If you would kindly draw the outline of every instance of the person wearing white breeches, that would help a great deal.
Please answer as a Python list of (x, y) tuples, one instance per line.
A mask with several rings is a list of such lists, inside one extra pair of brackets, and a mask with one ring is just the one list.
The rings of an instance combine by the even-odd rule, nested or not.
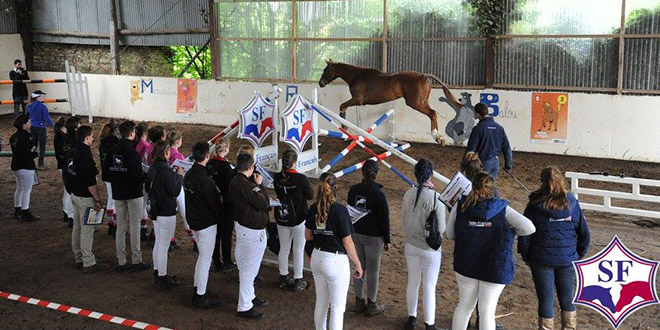
[[(319, 183), (315, 203), (311, 205), (305, 221), (306, 251), (311, 258), (311, 266), (315, 284), (316, 294), (314, 321), (316, 330), (343, 330), (343, 321), (351, 275), (349, 257), (355, 266), (355, 279), (361, 279), (363, 274), (362, 266), (359, 259), (351, 236), (354, 232), (347, 208), (336, 201), (337, 187), (336, 177), (329, 173), (323, 173), (319, 178)], [(330, 315), (328, 318), (328, 309), (330, 309)]]
[(177, 206), (176, 200), (182, 189), (182, 176), (184, 172), (182, 168), (178, 168), (176, 173), (169, 165), (167, 161), (170, 155), (169, 144), (161, 141), (155, 144), (153, 152), (154, 161), (147, 175), (145, 185), (145, 189), (148, 193), (150, 204), (150, 215), (156, 218), (154, 222), (154, 227), (156, 231), (154, 248), (152, 253), (155, 275), (155, 285), (161, 289), (167, 289), (178, 286), (181, 283), (168, 274), (167, 269), (169, 238), (175, 234)]
[[(307, 288), (308, 284), (303, 278), (304, 250), (305, 240), (304, 220), (308, 210), (307, 201), (314, 199), (314, 191), (305, 175), (297, 172), (296, 168), (298, 156), (294, 150), (289, 149), (284, 152), (282, 160), (282, 171), (276, 174), (274, 178), (274, 188), (282, 206), (275, 208), (274, 214), (277, 225), (280, 247), (278, 259), (281, 289), (289, 289), (295, 292), (299, 292)], [(289, 275), (289, 255), (293, 245), (293, 267), (294, 275), (292, 279)]]
[(513, 245), (515, 236), (526, 236), (535, 233), (535, 227), (531, 221), (508, 206), (508, 201), (494, 197), (494, 181), (491, 175), (484, 171), (475, 175), (472, 181), (472, 189), (468, 195), (461, 198), (451, 211), (447, 227), (447, 238), (455, 240), (454, 251), (454, 267), (459, 293), (459, 301), (454, 312), (452, 324), (452, 329), (465, 329), (468, 325), (471, 314), (479, 301), (479, 330), (495, 330), (495, 315), (498, 299), (505, 286), (513, 281), (515, 265), (513, 255)]
[(185, 197), (187, 219), (197, 241), (199, 252), (195, 267), (194, 284), (194, 291), (192, 302), (194, 307), (209, 308), (217, 307), (221, 304), (208, 292), (207, 287), (212, 255), (217, 229), (217, 219), (222, 206), (222, 198), (206, 167), (210, 157), (208, 143), (197, 142), (192, 149), (194, 163), (184, 176), (183, 182)]
[[(239, 297), (237, 309), (238, 316), (253, 319), (263, 318), (264, 314), (254, 308), (268, 305), (267, 300), (257, 297), (254, 288), (254, 281), (258, 273), (266, 247), (267, 238), (265, 229), (269, 221), (269, 216), (268, 212), (270, 208), (269, 197), (263, 184), (263, 177), (258, 173), (254, 173), (255, 163), (254, 158), (247, 154), (240, 154), (237, 158), (236, 169), (237, 173), (230, 183), (228, 189), (231, 193), (230, 198), (236, 218), (236, 249), (235, 253), (239, 275)], [(248, 177), (254, 177), (254, 182), (249, 181)]]
[[(69, 144), (66, 143), (67, 131), (66, 124), (67, 120), (63, 116), (58, 118), (54, 126), (54, 140), (53, 142), (55, 155), (57, 162), (57, 168), (60, 175), (60, 180), (62, 177), (62, 172), (66, 165), (66, 154), (73, 148), (69, 148)], [(63, 194), (62, 198), (63, 212), (63, 221), (73, 223), (73, 218), (74, 214), (73, 207), (71, 200), (71, 196), (67, 191), (62, 180)]]
[(402, 203), (402, 211), (403, 223), (406, 234), (405, 254), (408, 273), (408, 281), (406, 293), (407, 301), (408, 319), (404, 327), (406, 329), (414, 329), (417, 321), (417, 313), (418, 297), (420, 284), (423, 280), (423, 303), (425, 330), (438, 330), (435, 325), (436, 293), (436, 286), (439, 275), (442, 253), (441, 247), (434, 251), (426, 241), (426, 222), (432, 211), (435, 210), (440, 234), (444, 232), (446, 227), (445, 220), (446, 209), (443, 203), (438, 200), (439, 195), (434, 190), (434, 186), (431, 180), (433, 173), (433, 164), (428, 159), (421, 159), (414, 167), (414, 171), (417, 182), (416, 186), (409, 189), (404, 195)]
[(30, 199), (36, 168), (34, 160), (38, 155), (32, 134), (28, 131), (30, 127), (29, 117), (25, 114), (20, 114), (15, 118), (13, 126), (16, 128), (16, 132), (10, 137), (10, 142), (12, 153), (11, 169), (14, 173), (16, 180), (16, 190), (14, 196), (14, 218), (24, 221), (40, 220), (41, 218), (32, 214), (29, 209), (30, 205)]

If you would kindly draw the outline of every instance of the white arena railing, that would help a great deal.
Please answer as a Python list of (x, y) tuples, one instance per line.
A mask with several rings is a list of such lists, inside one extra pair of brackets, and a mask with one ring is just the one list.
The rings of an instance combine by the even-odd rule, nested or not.
[[(570, 172), (566, 172), (565, 176), (571, 179), (571, 191), (579, 201), (579, 196), (584, 195), (602, 197), (604, 203), (598, 204), (579, 202), (582, 209), (628, 215), (648, 217), (657, 219), (660, 218), (660, 212), (656, 211), (639, 209), (627, 207), (612, 206), (612, 198), (617, 199), (643, 202), (658, 203), (660, 206), (660, 196), (645, 194), (641, 193), (641, 186), (654, 187), (660, 187), (660, 181), (656, 180), (632, 178), (598, 174), (598, 175), (584, 173)], [(631, 185), (631, 192), (615, 191), (580, 187), (580, 181), (588, 181), (605, 182)]]

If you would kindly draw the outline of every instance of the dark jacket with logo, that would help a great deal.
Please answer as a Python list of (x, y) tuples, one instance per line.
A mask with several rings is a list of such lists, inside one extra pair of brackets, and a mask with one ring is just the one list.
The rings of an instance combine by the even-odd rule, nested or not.
[(65, 187), (69, 193), (79, 197), (93, 197), (88, 187), (97, 185), (96, 176), (99, 173), (93, 158), (90, 146), (87, 145), (79, 141), (75, 148), (67, 154), (67, 164), (66, 168), (63, 172)]
[(186, 219), (191, 229), (197, 231), (202, 230), (218, 223), (219, 213), (222, 207), (222, 198), (219, 191), (206, 167), (195, 163), (186, 173), (183, 179), (183, 184), (185, 195), (186, 215)]
[(32, 137), (31, 133), (23, 129), (18, 129), (10, 138), (10, 144), (12, 151), (11, 171), (16, 171), (21, 169), (34, 170), (35, 168), (34, 158), (38, 157), (38, 153), (34, 151), (35, 146)]
[(458, 212), (455, 223), (454, 270), (461, 275), (478, 280), (501, 284), (509, 284), (513, 281), (515, 264), (513, 257), (513, 245), (515, 237), (515, 231), (508, 225), (505, 215), (508, 201), (494, 198), (482, 201), (462, 212), (461, 210), (465, 197), (457, 203)]
[(572, 262), (583, 258), (587, 253), (590, 240), (590, 233), (586, 220), (576, 199), (571, 193), (567, 193), (569, 207), (557, 211), (545, 209), (543, 203), (535, 204), (528, 204), (523, 215), (533, 221), (537, 231), (533, 235), (518, 237), (518, 251), (524, 260), (534, 265), (552, 267), (562, 267), (571, 266)]
[(182, 176), (178, 174), (164, 161), (155, 161), (150, 168), (145, 183), (145, 191), (148, 193), (150, 200), (155, 201), (155, 205), (151, 206), (156, 208), (156, 216), (172, 216), (176, 215), (177, 209), (177, 198), (181, 192), (182, 182)]
[(385, 244), (390, 243), (390, 227), (389, 210), (387, 200), (382, 190), (382, 185), (376, 182), (366, 182), (364, 181), (351, 187), (348, 194), (348, 205), (365, 208), (371, 211), (366, 215), (353, 224), (354, 229), (356, 234), (371, 236), (382, 237)]
[(70, 150), (66, 141), (66, 134), (61, 132), (56, 132), (54, 138), (53, 145), (54, 143), (54, 149), (55, 155), (57, 162), (57, 169), (61, 170), (65, 168), (66, 164), (66, 155)]
[[(118, 144), (120, 140), (116, 135), (110, 135), (101, 140), (99, 147), (99, 155), (101, 164), (104, 164), (105, 158), (111, 148)], [(103, 181), (109, 182), (106, 171), (104, 170), (104, 166), (102, 166), (101, 176)]]
[(214, 157), (209, 160), (206, 166), (210, 173), (216, 185), (220, 190), (223, 197), (223, 205), (221, 215), (222, 220), (234, 221), (232, 214), (232, 207), (231, 202), (229, 199), (228, 190), (229, 184), (234, 175), (232, 175), (232, 166), (226, 159), (218, 157)]
[(505, 159), (505, 168), (509, 169), (512, 168), (513, 159), (512, 158), (512, 153), (507, 136), (503, 127), (497, 123), (495, 121), (492, 117), (487, 117), (480, 120), (478, 124), (472, 129), (467, 145), (466, 152), (469, 151), (477, 152), (481, 161), (483, 162), (492, 159), (502, 152)]
[[(27, 97), (28, 93), (27, 84), (13, 84), (12, 97), (19, 97), (17, 96)], [(27, 69), (23, 68), (19, 74), (16, 70), (12, 69), (9, 74), (10, 80), (30, 80)]]
[(138, 152), (133, 148), (132, 141), (127, 139), (121, 139), (118, 144), (110, 149), (103, 162), (103, 170), (105, 174), (105, 178), (111, 183), (113, 199), (118, 200), (129, 200), (142, 197), (143, 185), (146, 176), (142, 169), (142, 164)]
[(234, 207), (233, 210), (236, 221), (242, 226), (257, 230), (266, 228), (269, 221), (269, 216), (268, 211), (270, 207), (269, 198), (264, 187), (249, 181), (247, 177), (242, 173), (238, 173), (232, 180), (229, 186), (230, 195), (230, 199)]
[(285, 207), (275, 207), (275, 219), (279, 225), (291, 227), (296, 226), (304, 222), (308, 209), (307, 201), (314, 199), (314, 191), (309, 181), (305, 175), (294, 171), (278, 172), (274, 178), (274, 188), (279, 200)]

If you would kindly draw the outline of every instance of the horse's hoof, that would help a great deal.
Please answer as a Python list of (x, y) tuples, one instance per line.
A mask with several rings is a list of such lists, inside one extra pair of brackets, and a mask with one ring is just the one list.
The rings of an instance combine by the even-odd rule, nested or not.
[(443, 139), (445, 138), (439, 137), (437, 139), (436, 137), (436, 142), (441, 146), (445, 146), (446, 144), (445, 140)]

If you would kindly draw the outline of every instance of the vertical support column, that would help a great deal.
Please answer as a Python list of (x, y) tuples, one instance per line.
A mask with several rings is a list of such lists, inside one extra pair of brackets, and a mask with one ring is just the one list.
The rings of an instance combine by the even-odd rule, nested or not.
[(383, 0), (383, 22), (382, 45), (382, 56), (381, 71), (387, 72), (388, 62), (387, 50), (388, 24), (388, 0)]
[(25, 57), (24, 61), (26, 70), (34, 70), (34, 54), (30, 30), (31, 22), (31, 0), (14, 0), (14, 6), (16, 18), (17, 30), (19, 33), (21, 38)]
[(120, 60), (118, 50), (119, 50), (118, 13), (117, 8), (119, 4), (117, 0), (109, 0), (110, 4), (110, 18), (111, 18), (109, 26), (110, 43), (110, 47), (111, 65), (112, 74), (117, 75), (121, 73), (120, 64)]
[(485, 44), (485, 88), (492, 88), (494, 81), (494, 72), (495, 44), (495, 40), (493, 36), (487, 36)]
[(579, 187), (578, 180), (580, 180), (576, 177), (572, 177), (571, 180), (571, 191), (575, 198), (578, 199), (578, 195), (577, 191)]
[(292, 24), (291, 47), (291, 55), (292, 75), (291, 79), (294, 83), (298, 81), (297, 74), (297, 48), (296, 44), (297, 34), (297, 0), (292, 0)]
[(621, 0), (621, 7), (620, 30), (619, 35), (618, 64), (617, 87), (617, 94), (620, 95), (622, 94), (623, 86), (623, 74), (624, 76), (623, 68), (624, 64), (625, 32), (625, 16), (626, 0)]
[(217, 36), (218, 33), (217, 14), (214, 0), (208, 0), (209, 20), (210, 54), (211, 52), (211, 75), (214, 80), (218, 79), (220, 69), (219, 50)]

